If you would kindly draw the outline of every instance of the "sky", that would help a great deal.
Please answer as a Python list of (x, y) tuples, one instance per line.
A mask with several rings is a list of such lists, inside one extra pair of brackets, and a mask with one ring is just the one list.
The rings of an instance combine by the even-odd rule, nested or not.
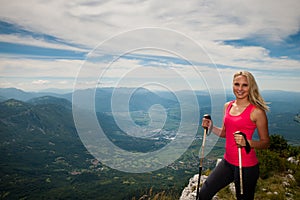
[(14, 87), (27, 91), (41, 91), (54, 88), (66, 91), (81, 88), (106, 87), (147, 87), (155, 89), (183, 90), (187, 89), (200, 90), (213, 88), (218, 89), (230, 89), (232, 84), (232, 76), (236, 71), (245, 70), (250, 71), (255, 77), (261, 90), (283, 90), (300, 92), (300, 0), (281, 1), (277, 0), (254, 0), (250, 1), (232, 0), (192, 0), (188, 1), (168, 0), (105, 0), (101, 1), (89, 0), (84, 1), (76, 0), (45, 1), (37, 0), (18, 1), (14, 0), (0, 0), (0, 88)]

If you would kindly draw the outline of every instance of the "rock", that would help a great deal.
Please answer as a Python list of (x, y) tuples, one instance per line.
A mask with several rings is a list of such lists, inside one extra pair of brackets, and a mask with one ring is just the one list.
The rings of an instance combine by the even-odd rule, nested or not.
[(283, 181), (285, 182), (282, 182), (282, 185), (285, 187), (291, 186), (290, 185), (287, 181)]
[(292, 181), (295, 181), (295, 179), (293, 175), (292, 174), (288, 174), (287, 173), (286, 178)]
[[(197, 174), (190, 178), (189, 183), (187, 187), (185, 187), (179, 200), (196, 200), (196, 196), (198, 180), (199, 175)], [(201, 175), (200, 184), (200, 186), (206, 181), (207, 177), (206, 175)], [(212, 200), (219, 200), (219, 198), (215, 195)]]
[(229, 189), (234, 196), (236, 194), (235, 185), (234, 183), (230, 183), (229, 185)]
[(295, 157), (290, 157), (286, 159), (288, 160), (286, 161), (288, 161), (293, 164), (298, 165), (299, 165), (299, 161), (300, 162), (298, 159), (297, 161)]
[[(196, 199), (197, 191), (198, 179), (199, 175), (197, 174), (190, 178), (188, 186), (183, 189), (181, 196), (179, 200), (194, 200)], [(208, 176), (204, 175), (201, 175), (200, 184), (200, 190), (201, 188), (201, 187), (206, 180)], [(219, 200), (219, 199), (216, 194), (212, 200)], [(217, 166), (222, 159), (217, 159), (217, 161), (216, 166)]]
[[(190, 178), (188, 186), (184, 188), (183, 192), (182, 190), (182, 196), (181, 194), (180, 200), (195, 200), (196, 198), (197, 187), (198, 183), (198, 179), (199, 175), (197, 174)], [(207, 178), (207, 176), (203, 175), (202, 174), (200, 181), (200, 185), (202, 185)]]
[(294, 195), (292, 193), (286, 192), (285, 194), (287, 198), (288, 196), (287, 200), (289, 199), (292, 200)]

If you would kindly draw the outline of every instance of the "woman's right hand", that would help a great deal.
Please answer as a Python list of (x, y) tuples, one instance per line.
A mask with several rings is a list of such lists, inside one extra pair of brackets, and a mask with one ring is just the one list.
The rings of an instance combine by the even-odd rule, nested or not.
[(202, 118), (202, 127), (205, 128), (209, 129), (211, 127), (212, 123), (212, 121), (211, 120), (206, 118)]

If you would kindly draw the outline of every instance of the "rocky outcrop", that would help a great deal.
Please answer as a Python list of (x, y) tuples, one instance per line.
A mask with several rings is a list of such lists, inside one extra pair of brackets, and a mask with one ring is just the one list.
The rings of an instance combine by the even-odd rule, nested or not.
[[(188, 185), (184, 189), (182, 192), (181, 196), (179, 200), (196, 200), (196, 196), (197, 190), (198, 180), (199, 174), (197, 174), (190, 178)], [(204, 175), (201, 175), (200, 182), (200, 188), (206, 180), (208, 176)], [(218, 196), (216, 195), (215, 195), (212, 200), (219, 200)], [(218, 159), (216, 165), (216, 167), (221, 160), (222, 159)]]
[[(196, 200), (196, 196), (198, 180), (199, 175), (197, 174), (190, 178), (188, 185), (184, 189), (182, 192), (181, 196), (179, 200)], [(207, 177), (206, 175), (202, 175), (200, 181), (200, 186), (206, 181)], [(212, 199), (214, 200), (218, 200), (217, 196), (216, 196)]]

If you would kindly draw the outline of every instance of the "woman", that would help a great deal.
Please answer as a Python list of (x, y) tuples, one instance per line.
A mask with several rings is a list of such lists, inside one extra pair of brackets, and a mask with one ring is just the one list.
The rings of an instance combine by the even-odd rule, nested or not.
[[(269, 144), (268, 122), (266, 114), (268, 107), (259, 92), (255, 79), (251, 73), (246, 71), (234, 73), (233, 80), (233, 92), (236, 98), (235, 100), (228, 102), (224, 105), (224, 115), (223, 124), (221, 128), (213, 126), (212, 132), (218, 136), (226, 139), (225, 146), (225, 151), (224, 158), (212, 172), (203, 185), (200, 191), (199, 196), (201, 200), (210, 199), (220, 190), (232, 182), (235, 182), (236, 194), (237, 200), (244, 199), (254, 199), (255, 188), (259, 174), (258, 160), (254, 149), (263, 149), (268, 148)], [(242, 163), (242, 175), (243, 195), (241, 195), (239, 169), (239, 160), (238, 147), (242, 147), (241, 151)], [(203, 118), (202, 123), (202, 127), (205, 128), (210, 127), (211, 121), (208, 119)], [(257, 129), (259, 140), (251, 140), (255, 129)]]

